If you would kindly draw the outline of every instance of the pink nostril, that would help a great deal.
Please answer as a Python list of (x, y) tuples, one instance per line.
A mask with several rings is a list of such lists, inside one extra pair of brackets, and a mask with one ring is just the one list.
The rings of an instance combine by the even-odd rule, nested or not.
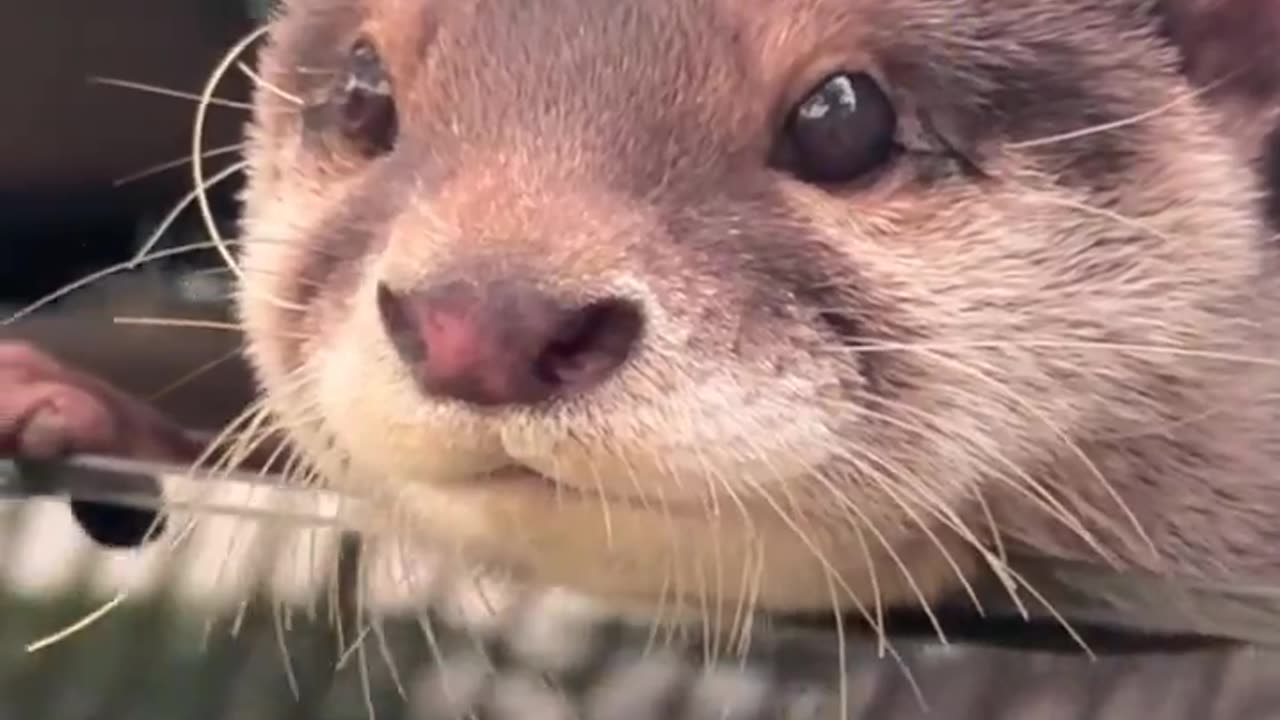
[(464, 283), (453, 283), (421, 292), (401, 293), (379, 286), (377, 301), (383, 324), (394, 347), (426, 393), (480, 405), (532, 404), (587, 390), (604, 381), (628, 359), (641, 334), (643, 319), (638, 308), (628, 300), (608, 299), (569, 309), (536, 290), (503, 282), (480, 288)]

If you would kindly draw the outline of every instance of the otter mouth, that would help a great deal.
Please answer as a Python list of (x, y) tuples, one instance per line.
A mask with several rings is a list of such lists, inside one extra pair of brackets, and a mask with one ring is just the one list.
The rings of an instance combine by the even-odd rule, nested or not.
[(551, 477), (538, 472), (527, 466), (519, 464), (510, 464), (478, 475), (476, 479), (485, 483), (512, 483), (535, 484), (541, 485), (552, 491), (571, 491), (575, 490)]
[(705, 514), (708, 508), (701, 503), (687, 499), (663, 498), (641, 494), (638, 487), (635, 493), (620, 493), (607, 491), (603, 486), (587, 487), (562, 481), (520, 464), (510, 464), (478, 475), (472, 482), (478, 482), (484, 486), (500, 486), (514, 485), (543, 491), (554, 498), (606, 503), (615, 506), (647, 511), (684, 514)]

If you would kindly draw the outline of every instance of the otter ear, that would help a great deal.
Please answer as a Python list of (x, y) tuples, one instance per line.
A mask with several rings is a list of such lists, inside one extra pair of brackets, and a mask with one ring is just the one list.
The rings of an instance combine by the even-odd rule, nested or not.
[(1161, 34), (1180, 52), (1182, 70), (1193, 86), (1203, 90), (1203, 98), (1220, 112), (1224, 132), (1237, 141), (1244, 156), (1258, 168), (1269, 196), (1267, 211), (1269, 218), (1280, 228), (1280, 0), (1152, 0)]
[(1280, 93), (1280, 3), (1275, 0), (1152, 0), (1152, 7), (1163, 35), (1181, 52), (1185, 74), (1197, 85), (1214, 83), (1229, 77), (1222, 85), (1221, 94), (1248, 94), (1255, 99), (1269, 98), (1274, 103)]
[(1261, 159), (1267, 144), (1280, 145), (1280, 55), (1280, 0), (1154, 0), (1153, 7), (1162, 33), (1179, 52), (1183, 71), (1193, 85), (1205, 89), (1204, 98), (1227, 114), (1228, 131), (1239, 134), (1253, 151), (1251, 156)]

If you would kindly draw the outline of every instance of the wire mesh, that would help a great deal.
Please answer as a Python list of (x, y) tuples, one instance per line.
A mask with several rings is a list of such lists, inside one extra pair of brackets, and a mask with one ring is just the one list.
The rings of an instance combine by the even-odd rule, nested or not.
[[(160, 542), (140, 551), (106, 551), (81, 537), (63, 503), (47, 499), (0, 504), (0, 550), (4, 555), (0, 615), (0, 718), (60, 720), (66, 718), (348, 719), (381, 718), (594, 718), (628, 720), (671, 718), (831, 718), (840, 716), (839, 651), (832, 631), (761, 628), (748, 656), (708, 661), (704, 645), (691, 639), (652, 637), (643, 623), (624, 623), (567, 594), (552, 592), (483, 595), (468, 577), (407, 577), (395, 548), (329, 528), (274, 527), (254, 517), (207, 517), (177, 550)], [(1227, 649), (1098, 659), (920, 642), (899, 643), (902, 664), (878, 656), (875, 644), (858, 640), (845, 648), (847, 716), (891, 720), (902, 718), (1260, 718), (1280, 715), (1280, 662), (1261, 650)], [(43, 649), (28, 651), (30, 643), (79, 620), (124, 590), (129, 597), (89, 626)]]

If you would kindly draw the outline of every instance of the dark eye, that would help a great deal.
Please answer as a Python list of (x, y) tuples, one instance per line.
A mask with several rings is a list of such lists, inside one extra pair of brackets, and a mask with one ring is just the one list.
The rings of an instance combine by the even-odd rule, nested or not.
[(366, 155), (377, 156), (389, 152), (394, 146), (398, 132), (398, 118), (390, 78), (377, 51), (366, 41), (360, 41), (353, 46), (348, 62), (346, 74), (335, 98), (338, 128), (345, 138)]
[(828, 77), (791, 111), (775, 154), (775, 162), (801, 179), (812, 183), (835, 184), (850, 182), (876, 169), (890, 159), (897, 148), (896, 138), (897, 120), (895, 111), (888, 97), (870, 76), (860, 73), (842, 73)]

